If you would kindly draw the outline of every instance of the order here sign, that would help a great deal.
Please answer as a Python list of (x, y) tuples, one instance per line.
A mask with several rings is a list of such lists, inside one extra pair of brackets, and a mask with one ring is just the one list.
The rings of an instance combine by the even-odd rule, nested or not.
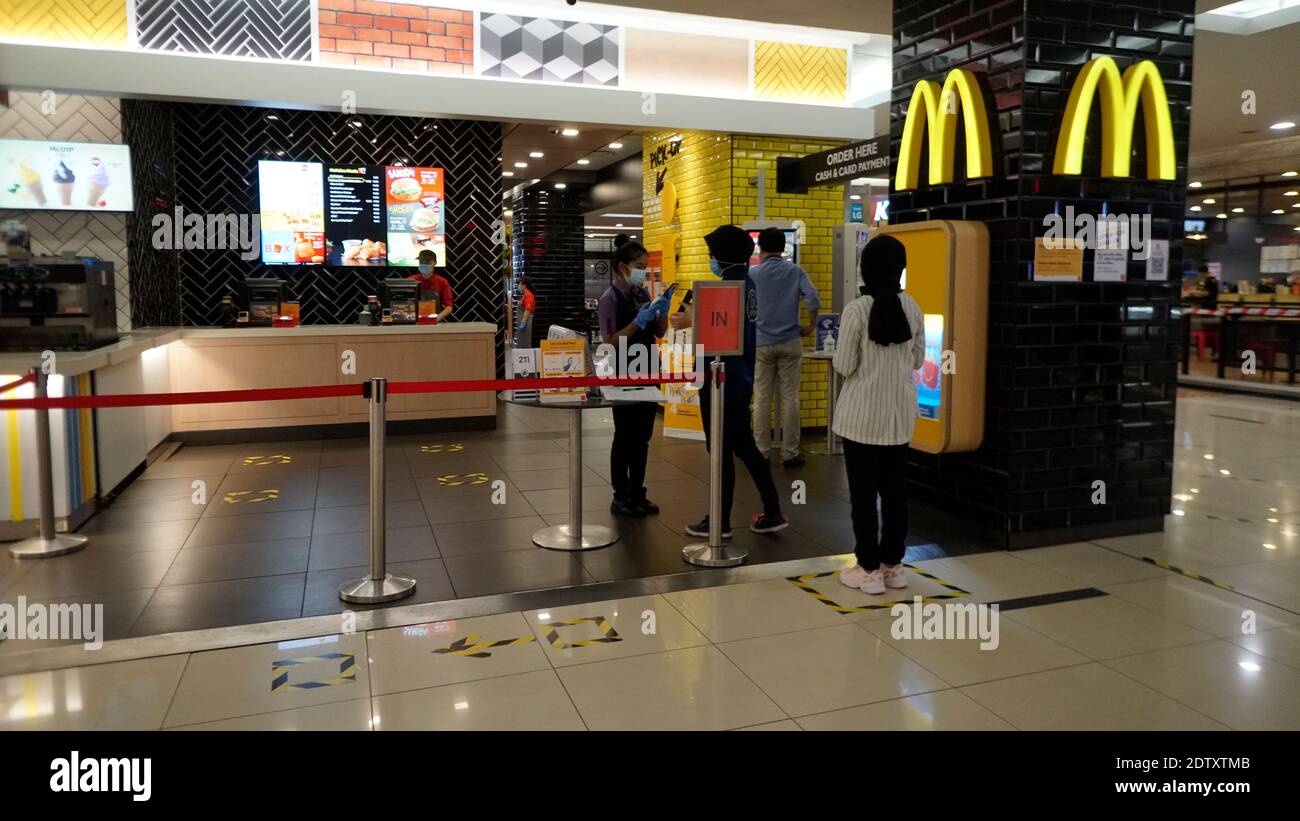
[(742, 354), (744, 349), (745, 297), (745, 282), (741, 280), (723, 280), (714, 282), (695, 282), (694, 287), (695, 293), (693, 304), (695, 313), (693, 321), (694, 341), (709, 356), (729, 356)]

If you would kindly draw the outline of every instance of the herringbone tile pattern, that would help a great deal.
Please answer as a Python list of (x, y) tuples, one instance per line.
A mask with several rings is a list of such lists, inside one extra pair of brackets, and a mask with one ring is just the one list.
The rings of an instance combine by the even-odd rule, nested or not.
[(844, 103), (847, 96), (847, 50), (840, 48), (762, 41), (755, 41), (754, 46), (754, 96), (761, 99), (776, 99), (815, 103)]
[(142, 48), (166, 51), (300, 61), (308, 61), (311, 56), (311, 0), (136, 0), (135, 20), (138, 44)]
[(125, 46), (128, 42), (127, 11), (126, 0), (0, 0), (0, 36), (18, 39), (52, 41), (70, 44), (109, 46)]

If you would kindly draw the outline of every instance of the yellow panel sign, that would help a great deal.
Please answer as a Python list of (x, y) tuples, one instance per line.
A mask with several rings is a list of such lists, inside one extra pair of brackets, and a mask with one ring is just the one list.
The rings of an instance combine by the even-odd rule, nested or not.
[(917, 187), (923, 133), (929, 136), (929, 161), (928, 180), (931, 186), (953, 182), (955, 139), (958, 109), (962, 112), (966, 139), (966, 172), (968, 178), (984, 178), (992, 175), (992, 148), (983, 96), (974, 75), (969, 70), (957, 69), (948, 73), (942, 88), (934, 81), (922, 80), (915, 85), (909, 105), (899, 148), (895, 190), (909, 190)]
[(1130, 177), (1133, 130), (1136, 126), (1137, 107), (1141, 101), (1148, 153), (1147, 177), (1154, 180), (1174, 180), (1176, 175), (1175, 147), (1166, 92), (1157, 68), (1151, 61), (1142, 61), (1129, 66), (1121, 76), (1115, 61), (1110, 57), (1098, 57), (1085, 64), (1072, 88), (1058, 138), (1053, 164), (1053, 174), (1076, 175), (1081, 173), (1085, 139), (1094, 96), (1100, 91), (1102, 138), (1102, 177)]
[(984, 427), (989, 251), (989, 234), (983, 222), (939, 220), (887, 226), (879, 232), (896, 237), (905, 246), (907, 257), (905, 289), (915, 299), (925, 315), (925, 362), (916, 376), (919, 417), (910, 446), (928, 453), (972, 451), (981, 445)]

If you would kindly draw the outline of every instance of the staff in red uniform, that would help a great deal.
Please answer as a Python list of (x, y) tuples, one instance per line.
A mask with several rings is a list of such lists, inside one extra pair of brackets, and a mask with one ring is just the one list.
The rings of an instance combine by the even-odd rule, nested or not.
[(435, 272), (437, 257), (434, 251), (425, 248), (417, 256), (419, 273), (408, 278), (419, 282), (421, 291), (431, 291), (436, 294), (439, 307), (437, 321), (442, 322), (451, 314), (453, 306), (453, 296), (451, 287), (448, 280)]

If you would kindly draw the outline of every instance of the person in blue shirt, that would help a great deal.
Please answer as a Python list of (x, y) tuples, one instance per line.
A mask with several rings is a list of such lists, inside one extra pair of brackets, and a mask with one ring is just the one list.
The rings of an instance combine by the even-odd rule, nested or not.
[[(749, 275), (749, 260), (755, 246), (747, 232), (735, 225), (723, 225), (704, 237), (710, 256), (710, 267), (714, 274), (724, 280), (744, 280), (746, 319), (743, 354), (723, 357), (725, 378), (724, 387), (723, 432), (721, 444), (713, 442), (711, 428), (711, 389), (707, 386), (700, 390), (701, 414), (708, 450), (720, 446), (722, 450), (722, 538), (732, 538), (730, 519), (735, 487), (735, 469), (733, 455), (745, 465), (762, 499), (764, 511), (752, 517), (750, 530), (757, 533), (772, 533), (788, 527), (788, 518), (783, 514), (768, 460), (760, 453), (755, 443), (751, 426), (750, 405), (753, 391), (758, 303), (753, 281)], [(686, 533), (698, 537), (708, 537), (710, 523), (707, 514), (702, 521), (686, 526)], [(677, 329), (689, 327), (690, 321), (684, 312), (670, 317), (670, 324)], [(707, 371), (708, 362), (697, 363)]]
[[(780, 453), (784, 467), (797, 467), (805, 463), (799, 449), (800, 431), (799, 393), (803, 352), (802, 338), (814, 334), (821, 299), (805, 270), (783, 257), (786, 243), (785, 231), (770, 226), (759, 233), (760, 262), (750, 270), (758, 298), (757, 342), (753, 416), (757, 447), (765, 459), (770, 457), (772, 404), (777, 398), (781, 409), (779, 418), (782, 435)], [(799, 324), (799, 303), (801, 296), (809, 311), (809, 325)]]

